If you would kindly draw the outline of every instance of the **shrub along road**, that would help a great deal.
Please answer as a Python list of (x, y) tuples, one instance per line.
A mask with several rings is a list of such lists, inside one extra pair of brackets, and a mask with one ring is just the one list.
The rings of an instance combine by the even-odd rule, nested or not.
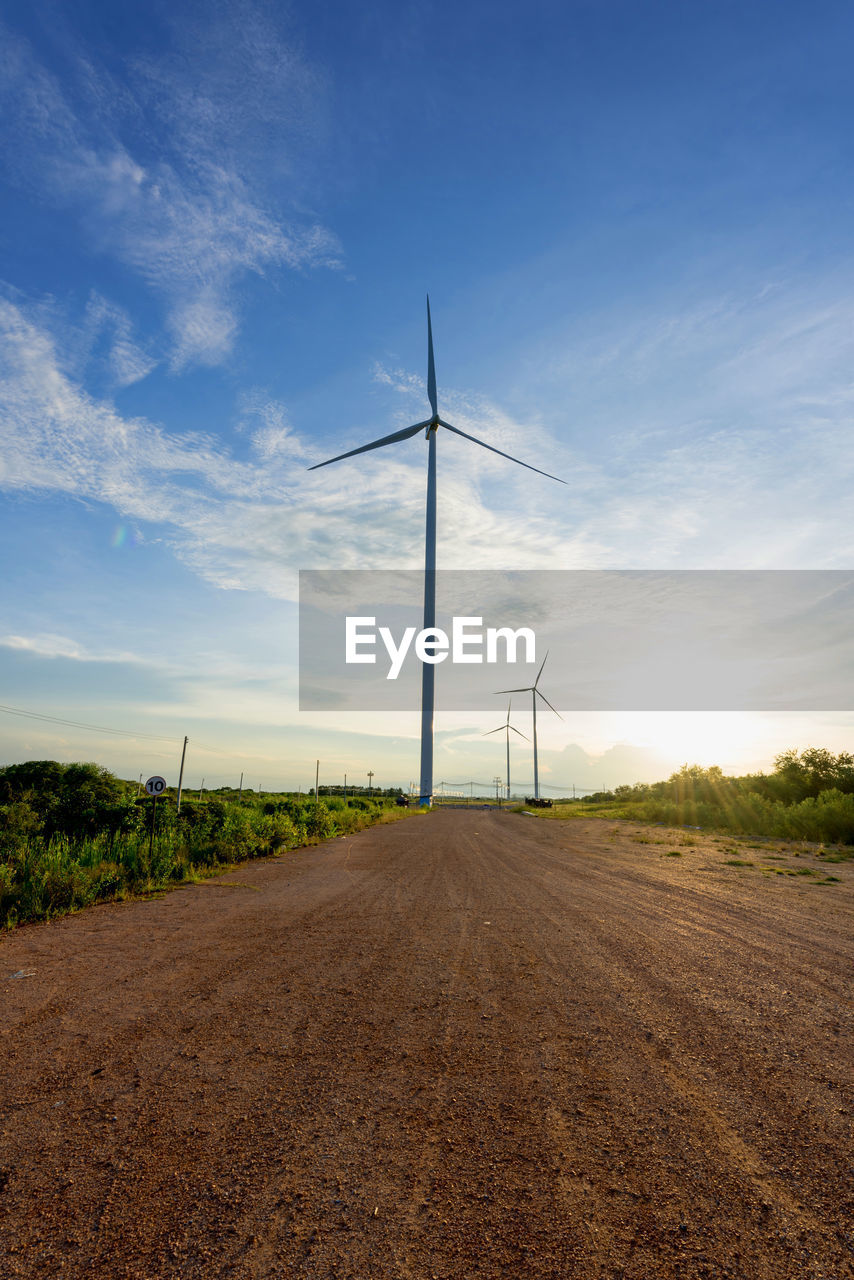
[(732, 841), (652, 830), (606, 821), (543, 822), (523, 815), (453, 810), (375, 828), (145, 901), (101, 906), (55, 922), (21, 929), (0, 941), (0, 987), (4, 992), (0, 1204), (0, 1274), (93, 1278), (325, 1277), (348, 1280), (554, 1277), (569, 1280), (731, 1277), (841, 1280), (854, 1274), (852, 1023), (854, 864), (834, 865), (839, 882), (818, 884), (823, 873), (779, 875), (819, 865), (772, 849), (739, 851)]

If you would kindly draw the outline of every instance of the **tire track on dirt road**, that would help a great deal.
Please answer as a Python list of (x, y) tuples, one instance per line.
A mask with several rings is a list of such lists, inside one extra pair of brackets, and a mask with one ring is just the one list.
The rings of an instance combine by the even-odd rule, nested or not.
[(679, 869), (607, 824), (538, 822), (513, 815), (458, 811), (411, 819), (235, 872), (251, 889), (180, 891), (157, 902), (101, 909), (0, 939), (8, 971), (45, 968), (43, 987), (8, 982), (6, 1027), (12, 1070), (0, 1079), (3, 1143), (0, 1159), (0, 1271), (23, 1280), (66, 1273), (82, 1280), (426, 1279), (603, 1280), (849, 1280), (853, 1255), (845, 1227), (845, 1161), (854, 1166), (845, 1080), (851, 1056), (841, 1005), (854, 958), (852, 892), (844, 885), (819, 901), (791, 882), (696, 879), (709, 852), (688, 850)]

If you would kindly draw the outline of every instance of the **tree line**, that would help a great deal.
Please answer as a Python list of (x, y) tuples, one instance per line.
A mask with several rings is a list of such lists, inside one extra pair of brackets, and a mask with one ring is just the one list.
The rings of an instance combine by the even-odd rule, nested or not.
[(738, 834), (854, 844), (854, 756), (846, 752), (836, 754), (824, 748), (811, 747), (801, 751), (789, 749), (775, 756), (773, 772), (733, 776), (724, 775), (720, 768), (685, 764), (665, 781), (622, 786), (592, 799), (613, 802), (625, 816), (644, 821), (717, 828)]

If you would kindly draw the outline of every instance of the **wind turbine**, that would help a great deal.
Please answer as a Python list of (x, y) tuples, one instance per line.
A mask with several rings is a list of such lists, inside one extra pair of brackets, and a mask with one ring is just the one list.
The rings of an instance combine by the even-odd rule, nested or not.
[[(432, 413), (431, 418), (334, 457), (308, 469), (313, 470), (350, 457), (408, 439), (424, 429), (428, 445), (428, 467), (426, 509), (426, 538), (423, 625), (425, 630), (433, 630), (435, 626), (436, 518), (436, 446), (438, 427), (442, 427), (524, 467), (562, 483), (566, 482), (507, 454), (459, 429), (440, 417), (438, 411), (429, 294), (427, 300), (428, 346), (428, 367), (427, 390)], [(422, 665), (422, 703), (420, 806), (431, 805), (433, 784), (433, 735), (435, 668), (433, 664), (424, 661)]]
[(512, 699), (508, 705), (508, 709), (506, 722), (501, 726), (491, 731), (486, 732), (481, 736), (487, 736), (504, 731), (506, 732), (506, 739), (507, 797), (509, 800), (510, 794), (510, 768), (509, 733), (511, 730), (519, 736), (528, 741), (525, 735), (510, 724), (510, 711), (512, 703)]
[(532, 692), (533, 733), (534, 781), (534, 799), (539, 800), (538, 760), (537, 747), (537, 697), (540, 697), (559, 718), (564, 719), (549, 702), (538, 688), (538, 683), (548, 656), (548, 650), (544, 658), (533, 686), (517, 689), (497, 691), (499, 693)]

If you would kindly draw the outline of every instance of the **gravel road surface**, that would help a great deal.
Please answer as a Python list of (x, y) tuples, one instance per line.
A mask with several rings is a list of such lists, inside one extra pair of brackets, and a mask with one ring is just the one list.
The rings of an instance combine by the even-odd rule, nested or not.
[(826, 864), (808, 848), (750, 847), (711, 836), (600, 820), (560, 822), (482, 809), (413, 816), (145, 901), (102, 906), (47, 925), (25, 927), (1, 939), (0, 1276), (109, 1280), (316, 1278), (339, 1280), (472, 1280), (476, 1278), (838, 1280), (854, 1277), (854, 1000), (854, 863)]

